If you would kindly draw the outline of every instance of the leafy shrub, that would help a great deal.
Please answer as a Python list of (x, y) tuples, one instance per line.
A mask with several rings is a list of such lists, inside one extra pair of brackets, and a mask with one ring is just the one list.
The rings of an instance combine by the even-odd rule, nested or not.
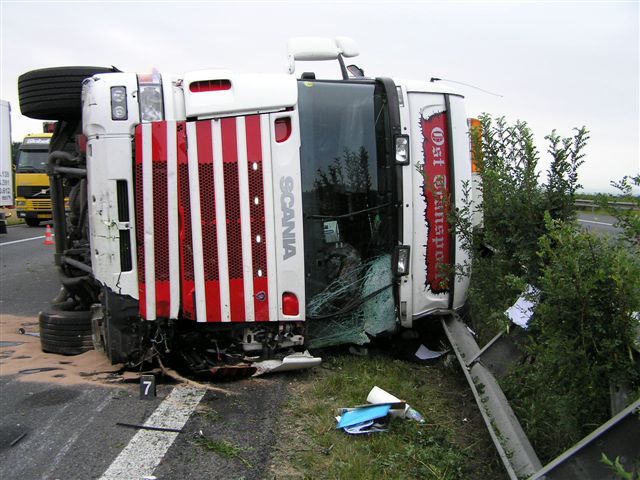
[(637, 389), (640, 379), (632, 348), (637, 324), (632, 313), (640, 308), (640, 256), (624, 248), (614, 246), (608, 238), (595, 236), (572, 224), (548, 220), (548, 233), (541, 238), (539, 252), (544, 264), (538, 285), (542, 292), (525, 346), (530, 361), (516, 368), (505, 381), (503, 386), (530, 439), (541, 457), (548, 460), (583, 437), (609, 418), (609, 385), (631, 385)]
[(473, 279), (471, 283), (468, 302), (471, 322), (485, 340), (506, 324), (503, 312), (528, 282), (535, 285), (541, 265), (537, 252), (539, 238), (547, 232), (543, 214), (548, 211), (555, 220), (571, 220), (575, 218), (574, 193), (580, 186), (577, 181), (577, 169), (581, 165), (588, 134), (585, 127), (577, 129), (573, 137), (562, 138), (553, 131), (548, 137), (551, 160), (545, 184), (541, 185), (538, 170), (539, 154), (535, 146), (532, 132), (525, 122), (519, 121), (510, 126), (503, 117), (495, 119), (485, 113), (480, 117), (481, 128), (472, 130), (472, 145), (482, 173), (481, 195), (482, 194), (483, 231), (470, 232), (469, 212), (459, 212), (453, 223), (461, 236), (472, 239), (466, 242), (471, 248)]
[[(510, 327), (504, 311), (530, 283), (541, 292), (525, 346), (528, 361), (513, 370), (503, 381), (503, 388), (540, 457), (549, 460), (609, 418), (609, 385), (630, 385), (640, 395), (640, 377), (632, 349), (638, 323), (631, 313), (640, 309), (640, 222), (637, 214), (626, 211), (611, 210), (625, 231), (628, 243), (593, 235), (578, 228), (575, 222), (575, 192), (579, 188), (577, 172), (583, 161), (583, 150), (589, 137), (586, 128), (576, 129), (572, 137), (562, 138), (553, 131), (548, 137), (551, 160), (545, 183), (541, 185), (537, 170), (539, 157), (530, 129), (523, 121), (509, 127), (504, 119), (482, 115), (481, 129), (472, 131), (474, 153), (481, 158), (484, 229), (474, 231), (468, 218), (472, 207), (460, 210), (452, 222), (471, 254), (471, 281), (468, 303), (468, 319), (485, 342), (501, 329)], [(631, 192), (631, 184), (640, 185), (640, 177), (626, 177), (617, 185), (627, 197)]]

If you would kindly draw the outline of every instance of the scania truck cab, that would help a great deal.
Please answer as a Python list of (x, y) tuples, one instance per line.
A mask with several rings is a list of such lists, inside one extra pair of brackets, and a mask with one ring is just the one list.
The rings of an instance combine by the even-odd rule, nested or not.
[[(19, 78), (23, 115), (60, 120), (52, 141), (49, 159), (56, 238), (56, 260), (64, 289), (57, 300), (59, 309), (88, 312), (96, 343), (114, 361), (135, 365), (156, 355), (178, 354), (196, 371), (217, 364), (273, 355), (277, 351), (343, 343), (364, 343), (370, 338), (408, 328), (430, 316), (462, 307), (469, 281), (452, 267), (467, 259), (450, 224), (450, 212), (462, 206), (464, 185), (472, 179), (468, 129), (463, 97), (446, 87), (424, 81), (364, 77), (358, 69), (344, 67), (344, 59), (358, 55), (354, 42), (347, 38), (290, 40), (288, 74), (242, 74), (224, 70), (203, 70), (178, 75), (155, 72), (144, 75), (90, 67), (61, 67), (28, 72)], [(29, 86), (50, 78), (49, 93), (54, 99), (59, 78), (75, 76), (77, 92), (75, 104), (33, 107)], [(299, 60), (338, 60), (343, 78), (335, 80), (317, 79), (311, 72), (295, 77), (295, 62)], [(72, 137), (86, 137), (86, 146), (73, 155), (63, 150)], [(70, 190), (69, 209), (65, 214), (63, 188)]]

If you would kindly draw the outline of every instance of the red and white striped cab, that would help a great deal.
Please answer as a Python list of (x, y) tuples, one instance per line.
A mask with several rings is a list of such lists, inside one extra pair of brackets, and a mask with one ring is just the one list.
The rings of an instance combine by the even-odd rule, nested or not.
[[(281, 115), (259, 114), (195, 121), (164, 121), (141, 124), (135, 128), (135, 186), (137, 257), (140, 314), (144, 319), (181, 318), (204, 322), (261, 322), (277, 320), (303, 320), (303, 309), (289, 311), (281, 304), (293, 295), (304, 306), (303, 278), (292, 280), (290, 271), (297, 267), (286, 264), (297, 262), (297, 258), (287, 258), (277, 247), (276, 218), (281, 212), (274, 207), (274, 182), (279, 189), (279, 179), (274, 177), (272, 142), (277, 152), (291, 153), (285, 144), (290, 141), (296, 149), (298, 135), (292, 135), (292, 112), (286, 114), (288, 131), (280, 134)], [(295, 168), (290, 165), (286, 176), (300, 178)], [(296, 233), (302, 242), (302, 231), (300, 227)]]

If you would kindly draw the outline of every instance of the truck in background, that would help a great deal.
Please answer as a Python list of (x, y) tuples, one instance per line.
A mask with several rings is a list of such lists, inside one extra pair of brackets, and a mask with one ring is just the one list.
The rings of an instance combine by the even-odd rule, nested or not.
[(48, 127), (45, 122), (44, 133), (37, 133), (27, 134), (20, 145), (16, 162), (16, 174), (15, 178), (16, 190), (15, 204), (17, 217), (23, 219), (28, 226), (35, 227), (43, 221), (48, 221), (52, 220), (50, 189), (49, 178), (47, 174), (47, 167), (49, 151), (49, 144), (53, 133), (47, 132)]

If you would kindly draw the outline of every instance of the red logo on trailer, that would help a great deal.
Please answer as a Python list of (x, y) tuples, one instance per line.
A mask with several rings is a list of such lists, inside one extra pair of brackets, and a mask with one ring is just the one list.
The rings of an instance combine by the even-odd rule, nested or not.
[(441, 111), (420, 119), (423, 141), (424, 171), (423, 196), (426, 202), (425, 219), (428, 229), (426, 251), (426, 278), (425, 287), (436, 293), (445, 293), (449, 291), (449, 270), (451, 262), (451, 244), (449, 230), (448, 214), (450, 198), (449, 155), (449, 141), (447, 132), (447, 111)]

